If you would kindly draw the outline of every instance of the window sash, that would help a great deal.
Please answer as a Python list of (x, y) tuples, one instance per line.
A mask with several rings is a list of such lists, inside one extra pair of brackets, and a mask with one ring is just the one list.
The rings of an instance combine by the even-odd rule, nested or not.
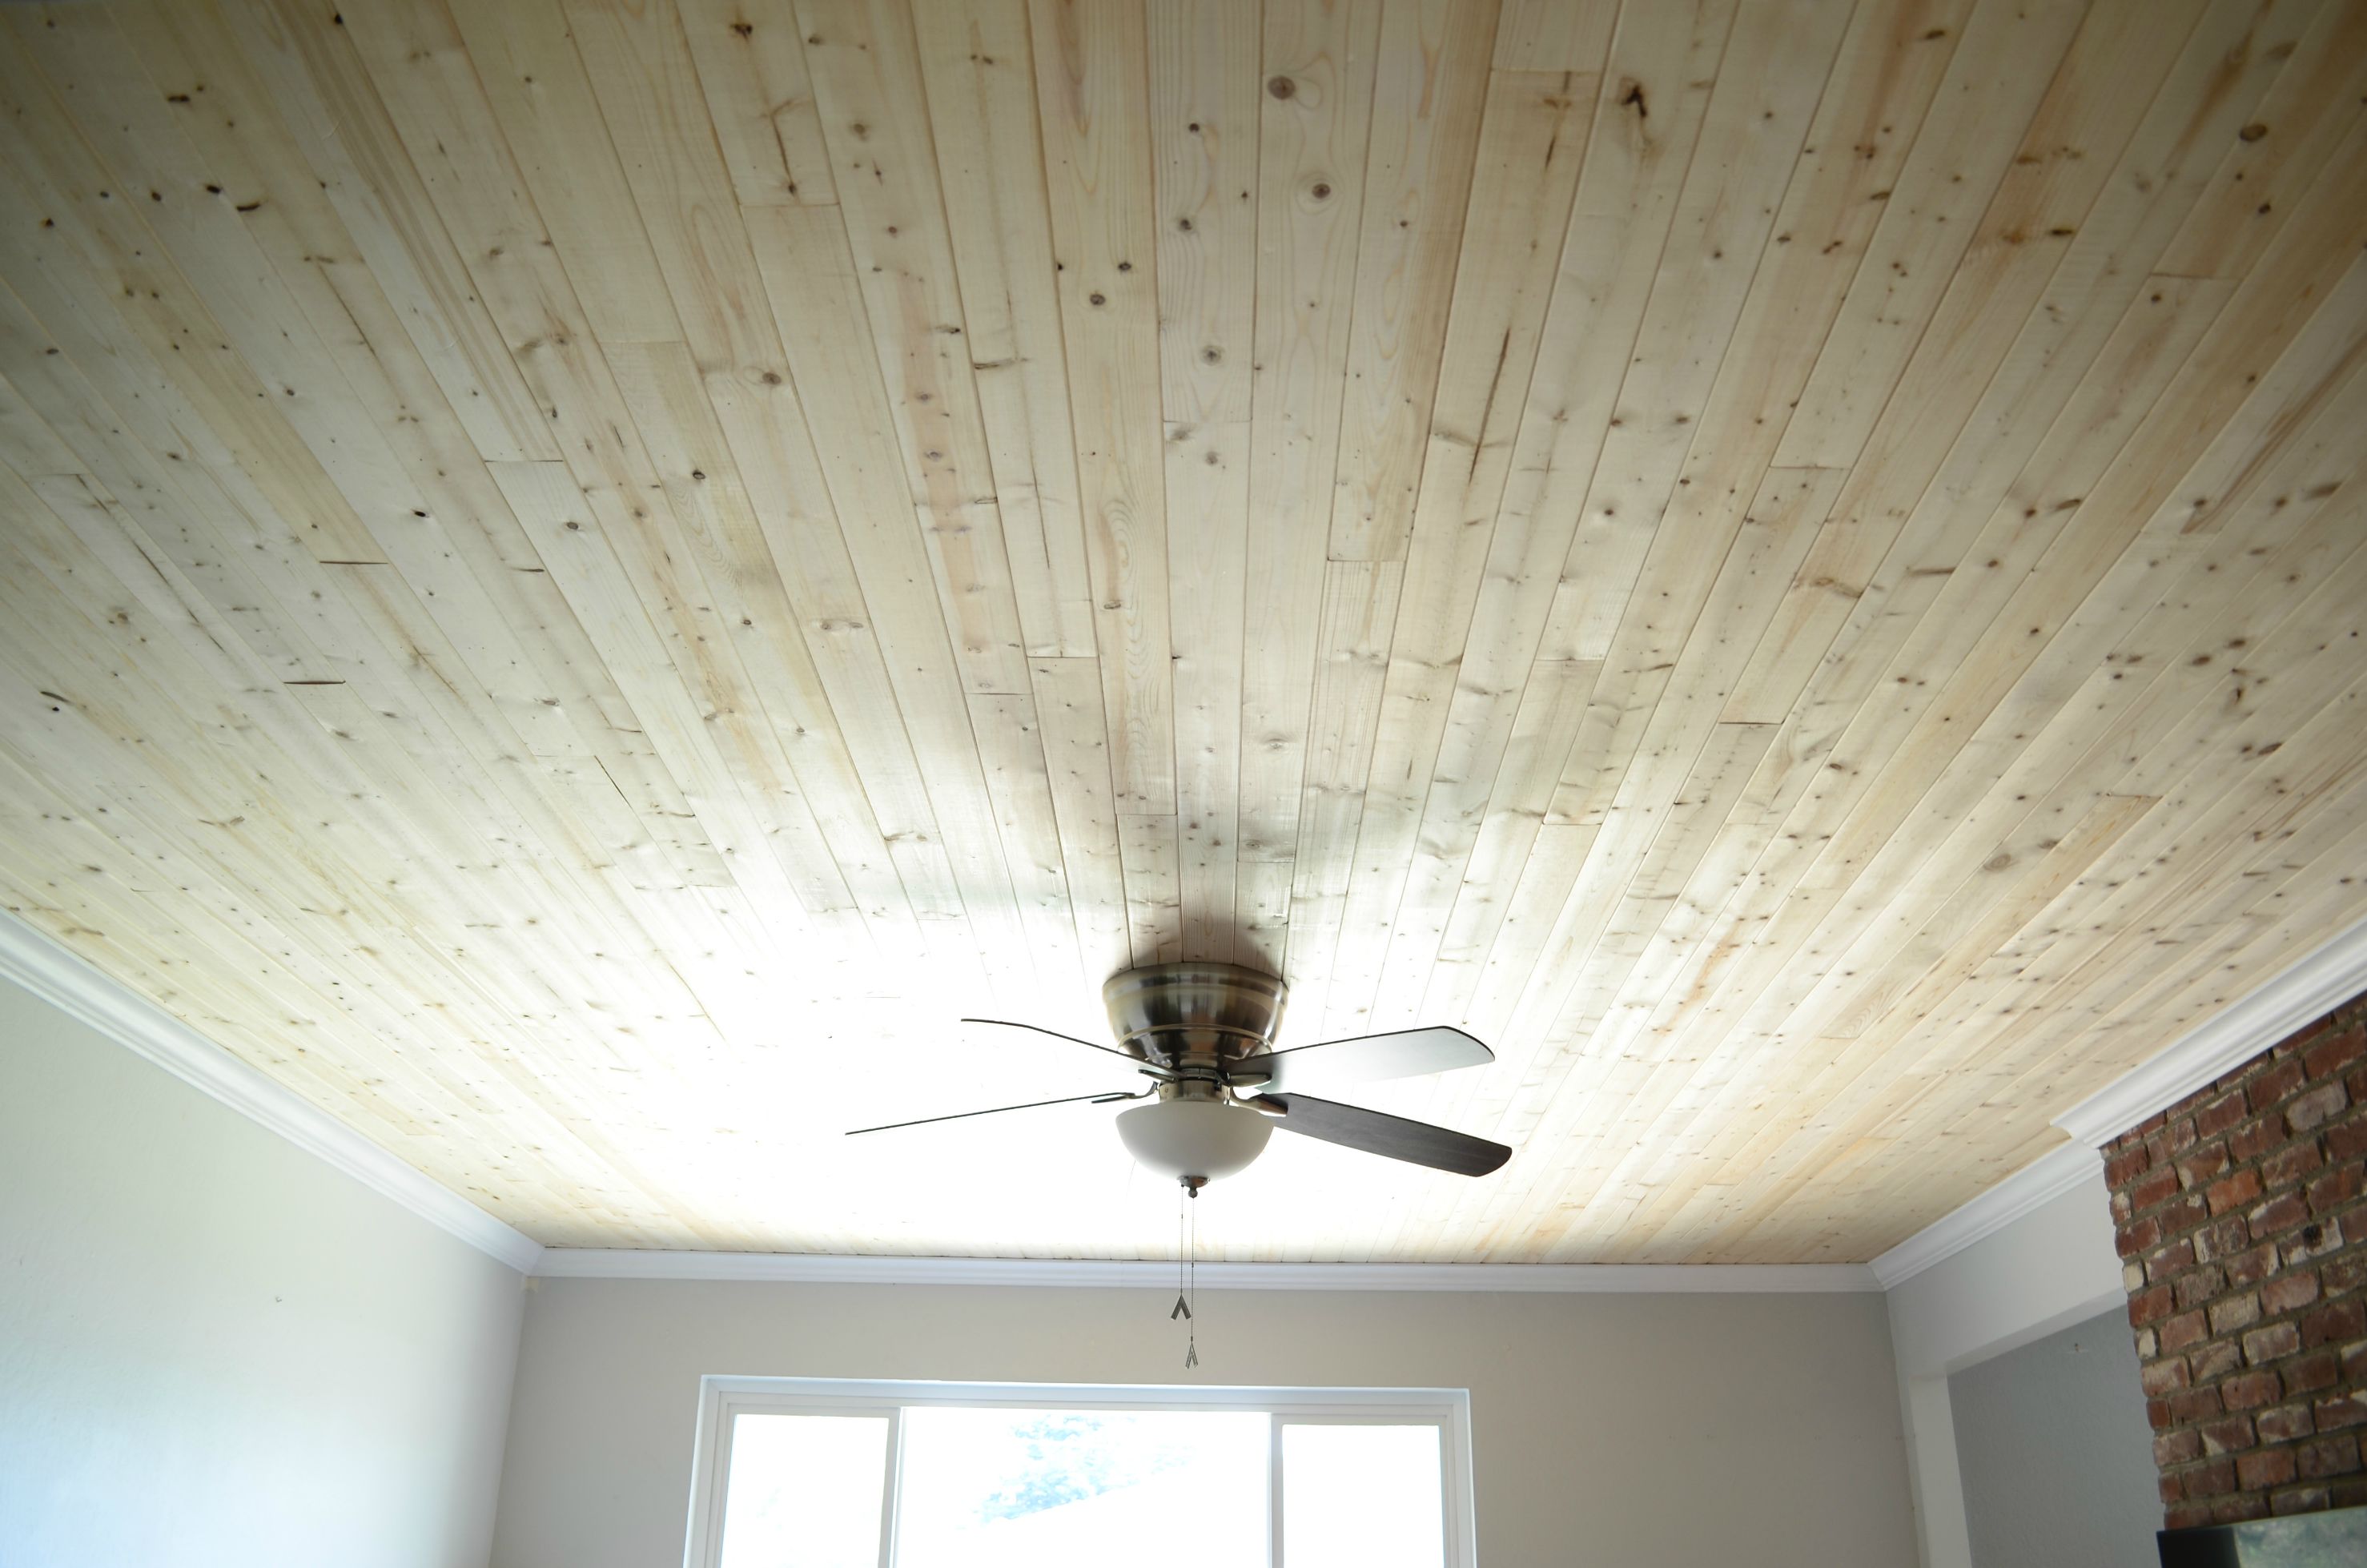
[(1477, 1568), (1476, 1534), (1470, 1506), (1471, 1458), (1467, 1390), (1366, 1389), (990, 1383), (710, 1376), (701, 1379), (685, 1568), (719, 1568), (734, 1425), (739, 1415), (858, 1415), (887, 1419), (878, 1568), (895, 1568), (904, 1409), (925, 1406), (1069, 1411), (1255, 1411), (1268, 1415), (1267, 1533), (1270, 1568), (1285, 1568), (1282, 1536), (1285, 1490), (1282, 1434), (1285, 1425), (1342, 1424), (1435, 1426), (1439, 1429), (1444, 1559), (1446, 1568)]

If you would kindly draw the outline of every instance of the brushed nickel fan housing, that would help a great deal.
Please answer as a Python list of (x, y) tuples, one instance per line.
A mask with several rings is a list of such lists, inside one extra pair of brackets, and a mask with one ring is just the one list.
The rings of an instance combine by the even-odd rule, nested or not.
[(1127, 1052), (1186, 1078), (1226, 1078), (1236, 1085), (1263, 1080), (1263, 1074), (1244, 1074), (1238, 1064), (1269, 1051), (1280, 1029), (1288, 991), (1283, 980), (1238, 965), (1203, 961), (1159, 964), (1121, 971), (1104, 983), (1104, 1002), (1112, 1028)]

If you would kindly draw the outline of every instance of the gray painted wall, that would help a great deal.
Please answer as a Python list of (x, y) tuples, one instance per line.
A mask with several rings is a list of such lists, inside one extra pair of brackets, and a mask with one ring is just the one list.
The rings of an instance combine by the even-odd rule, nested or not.
[(555, 1279), (532, 1282), (493, 1552), (494, 1568), (643, 1568), (682, 1561), (699, 1379), (702, 1373), (1030, 1381), (1458, 1387), (1470, 1389), (1478, 1554), (1487, 1568), (1693, 1568), (1732, 1562), (1764, 1568), (1900, 1568), (1915, 1556), (1885, 1305), (1878, 1295), (1586, 1295), (1201, 1291), (1198, 1370), (1185, 1373), (1170, 1290)]
[(523, 1301), (521, 1276), (16, 986), (0, 981), (0, 1564), (27, 1568), (482, 1568), (487, 1562)]
[(1951, 1376), (1949, 1389), (1975, 1568), (2154, 1568), (2158, 1562), (2153, 1539), (2162, 1517), (2135, 1348), (2124, 1312), (2112, 1310)]

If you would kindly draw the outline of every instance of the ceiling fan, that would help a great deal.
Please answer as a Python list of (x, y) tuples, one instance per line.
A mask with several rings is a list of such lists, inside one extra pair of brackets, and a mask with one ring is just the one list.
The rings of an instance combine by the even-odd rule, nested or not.
[(962, 1021), (1028, 1029), (1127, 1060), (1153, 1086), (1020, 1104), (852, 1131), (849, 1136), (1053, 1105), (1151, 1100), (1118, 1114), (1116, 1131), (1138, 1163), (1192, 1189), (1243, 1170), (1262, 1153), (1274, 1127), (1386, 1157), (1470, 1176), (1489, 1175), (1511, 1158), (1510, 1147), (1451, 1130), (1318, 1097), (1308, 1092), (1481, 1065), (1495, 1059), (1487, 1045), (1459, 1028), (1433, 1027), (1274, 1050), (1287, 991), (1283, 981), (1237, 965), (1185, 961), (1123, 971), (1104, 983), (1104, 1000), (1118, 1046), (1114, 1048), (1025, 1023), (971, 1017)]

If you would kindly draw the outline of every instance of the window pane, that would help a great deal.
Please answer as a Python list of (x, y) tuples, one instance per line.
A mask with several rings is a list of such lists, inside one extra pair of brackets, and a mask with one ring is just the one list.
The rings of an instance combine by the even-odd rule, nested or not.
[(898, 1568), (1258, 1568), (1268, 1557), (1264, 1498), (1269, 1451), (1269, 1420), (1263, 1413), (1059, 1411), (916, 1407), (905, 1410), (898, 1511)]
[(1444, 1557), (1440, 1427), (1430, 1425), (1408, 1426), (1287, 1424), (1283, 1428), (1282, 1500), (1285, 1568), (1443, 1568)]
[(877, 1568), (889, 1420), (877, 1416), (816, 1416), (748, 1413), (738, 1415), (733, 1425), (720, 1568)]

